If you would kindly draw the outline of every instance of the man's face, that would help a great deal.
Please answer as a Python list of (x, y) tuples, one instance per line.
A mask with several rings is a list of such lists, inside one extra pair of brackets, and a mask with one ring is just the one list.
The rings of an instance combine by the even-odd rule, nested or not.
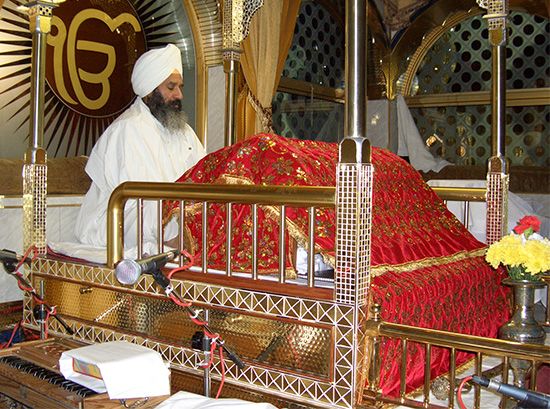
[(181, 102), (183, 98), (183, 79), (181, 74), (174, 72), (163, 82), (157, 87), (158, 90), (163, 97), (166, 104), (171, 104), (175, 101)]
[(183, 81), (182, 75), (176, 72), (169, 76), (166, 80), (159, 85), (153, 92), (143, 99), (145, 103), (149, 108), (151, 112), (164, 127), (171, 131), (178, 131), (183, 130), (187, 122), (187, 118), (182, 108), (183, 91), (182, 93)]

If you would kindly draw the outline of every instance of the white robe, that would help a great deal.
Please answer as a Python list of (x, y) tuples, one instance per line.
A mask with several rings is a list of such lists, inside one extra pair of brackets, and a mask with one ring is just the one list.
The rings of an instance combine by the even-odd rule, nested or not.
[[(86, 166), (86, 171), (92, 180), (92, 184), (83, 201), (75, 226), (75, 234), (81, 243), (97, 247), (106, 247), (106, 218), (108, 201), (112, 192), (117, 186), (126, 181), (174, 182), (188, 169), (197, 163), (206, 153), (202, 145), (191, 127), (187, 125), (184, 131), (176, 134), (168, 132), (151, 113), (141, 99), (137, 98), (131, 106), (107, 128), (94, 147)], [(137, 216), (135, 200), (127, 203), (125, 210), (124, 228), (125, 232), (125, 247), (135, 247), (137, 243)], [(157, 243), (156, 207), (153, 203), (149, 203), (144, 207), (143, 230), (144, 243)]]

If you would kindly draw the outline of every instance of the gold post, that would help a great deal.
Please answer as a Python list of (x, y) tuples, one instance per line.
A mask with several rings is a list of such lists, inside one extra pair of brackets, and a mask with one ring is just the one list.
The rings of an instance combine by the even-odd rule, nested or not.
[(30, 107), (30, 129), (29, 146), (25, 154), (25, 163), (23, 169), (23, 225), (24, 249), (34, 246), (39, 254), (46, 254), (46, 206), (47, 184), (47, 157), (46, 152), (43, 148), (44, 120), (44, 95), (45, 73), (46, 38), (51, 28), (52, 9), (65, 0), (39, 0), (31, 2), (24, 6), (29, 16), (29, 28), (32, 34), (31, 90)]
[(492, 120), (491, 128), (492, 136), (491, 149), (492, 155), (489, 160), (487, 182), (487, 214), (486, 237), (487, 244), (491, 244), (501, 238), (505, 233), (507, 222), (508, 165), (505, 155), (505, 140), (506, 80), (505, 76), (506, 68), (505, 60), (506, 32), (506, 20), (508, 12), (508, 0), (477, 0), (479, 6), (488, 10), (484, 18), (488, 21), (489, 39), (492, 50), (492, 81), (491, 98)]
[[(345, 123), (344, 138), (340, 144), (336, 178), (337, 206), (337, 221), (336, 244), (338, 249), (335, 268), (335, 303), (349, 307), (349, 328), (342, 322), (336, 327), (334, 356), (343, 357), (335, 362), (336, 371), (344, 374), (349, 381), (350, 401), (346, 403), (354, 407), (362, 402), (364, 385), (367, 377), (366, 370), (369, 354), (376, 345), (370, 344), (371, 351), (367, 351), (366, 327), (370, 265), (370, 238), (371, 228), (373, 172), (370, 143), (366, 137), (366, 117), (367, 43), (366, 38), (367, 0), (346, 0), (346, 60)], [(347, 339), (351, 338), (346, 331), (353, 333), (353, 340), (349, 346)], [(371, 384), (370, 388), (375, 388), (379, 385)]]

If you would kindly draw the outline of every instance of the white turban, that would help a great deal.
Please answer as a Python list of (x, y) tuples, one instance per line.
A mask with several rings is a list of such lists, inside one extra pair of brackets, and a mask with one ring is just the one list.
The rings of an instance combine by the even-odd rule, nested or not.
[(178, 71), (181, 75), (183, 73), (182, 66), (181, 52), (178, 47), (173, 44), (169, 44), (162, 48), (153, 49), (146, 52), (139, 57), (134, 66), (131, 78), (132, 87), (135, 93), (142, 98), (148, 95), (171, 75), (174, 71)]

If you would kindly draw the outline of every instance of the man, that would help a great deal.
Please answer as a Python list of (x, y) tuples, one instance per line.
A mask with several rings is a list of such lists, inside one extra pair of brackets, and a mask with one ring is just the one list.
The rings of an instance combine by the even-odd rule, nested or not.
[[(84, 199), (76, 222), (75, 233), (81, 243), (98, 247), (106, 247), (106, 214), (108, 201), (112, 192), (117, 186), (126, 181), (140, 181), (173, 182), (205, 155), (205, 151), (193, 130), (187, 123), (182, 107), (183, 70), (180, 50), (172, 43), (163, 48), (151, 50), (145, 53), (136, 61), (131, 77), (132, 87), (137, 97), (134, 103), (107, 128), (94, 147), (87, 164), (86, 171), (92, 180), (92, 184)], [(135, 203), (128, 203), (125, 210), (125, 247), (135, 247), (137, 235)], [(150, 202), (144, 209), (143, 237), (145, 243), (156, 243), (156, 206)]]

